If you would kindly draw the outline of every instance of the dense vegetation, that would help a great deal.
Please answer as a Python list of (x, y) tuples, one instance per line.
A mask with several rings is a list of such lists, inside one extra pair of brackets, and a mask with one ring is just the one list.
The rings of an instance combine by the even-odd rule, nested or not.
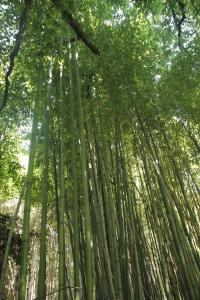
[[(199, 157), (200, 101), (200, 5), (198, 0), (82, 0), (78, 1), (46, 0), (5, 1), (0, 2), (0, 41), (0, 179), (1, 225), (0, 261), (1, 265), (0, 299), (89, 299), (116, 299), (125, 300), (160, 299), (175, 300), (179, 299), (200, 300), (200, 259), (199, 255), (200, 231), (199, 225), (200, 197)], [(24, 140), (30, 141), (26, 176), (19, 157), (25, 157)], [(13, 202), (13, 218), (5, 212), (5, 206)]]

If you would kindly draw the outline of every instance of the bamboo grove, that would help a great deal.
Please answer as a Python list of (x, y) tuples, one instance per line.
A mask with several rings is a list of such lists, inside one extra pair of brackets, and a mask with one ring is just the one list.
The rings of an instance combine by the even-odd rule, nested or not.
[[(25, 1), (24, 12), (22, 3), (3, 4), (12, 16), (14, 9), (22, 11), (19, 32), (10, 56), (10, 72), (6, 73), (6, 84), (1, 87), (0, 140), (1, 179), (3, 187), (3, 173), (7, 163), (3, 158), (13, 134), (16, 140), (15, 130), (28, 123), (30, 143), (26, 176), (21, 178), (17, 186), (18, 200), (12, 216), (1, 260), (0, 299), (38, 300), (49, 299), (98, 299), (129, 300), (157, 299), (176, 300), (200, 300), (200, 240), (199, 213), (200, 209), (199, 166), (199, 61), (200, 53), (198, 1), (152, 1), (151, 5), (144, 1), (88, 1), (75, 4), (62, 1), (43, 1)], [(22, 225), (19, 264), (13, 262), (11, 256), (12, 247), (20, 210), (22, 211), (21, 221)], [(7, 66), (8, 55), (3, 47), (2, 62)], [(85, 27), (79, 24), (74, 15), (84, 23)], [(13, 25), (9, 18), (1, 21)], [(180, 27), (188, 20), (186, 27)], [(33, 234), (33, 226), (38, 233)]]

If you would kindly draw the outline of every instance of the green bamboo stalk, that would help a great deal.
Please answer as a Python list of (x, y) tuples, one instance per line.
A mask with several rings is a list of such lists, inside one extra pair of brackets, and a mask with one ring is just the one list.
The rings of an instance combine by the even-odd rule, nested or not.
[(112, 193), (110, 185), (109, 174), (109, 170), (107, 156), (106, 145), (105, 138), (103, 133), (101, 133), (102, 147), (102, 153), (103, 159), (102, 157), (104, 172), (105, 180), (105, 184), (107, 193), (107, 197), (106, 201), (108, 201), (108, 214), (110, 219), (111, 227), (111, 242), (113, 245), (113, 251), (112, 256), (113, 254), (116, 273), (115, 274), (116, 279), (117, 299), (123, 299), (122, 283), (121, 274), (121, 270), (119, 256), (119, 255), (116, 232), (117, 225), (116, 212), (115, 204)]
[(83, 196), (84, 218), (85, 225), (86, 251), (86, 270), (87, 292), (87, 298), (88, 300), (92, 300), (93, 298), (93, 281), (92, 258), (92, 234), (91, 225), (90, 208), (89, 203), (88, 186), (87, 169), (86, 150), (86, 146), (84, 134), (83, 108), (82, 104), (81, 93), (81, 88), (79, 71), (78, 60), (78, 53), (76, 53), (76, 70), (77, 92), (77, 101), (78, 111), (79, 131), (81, 151), (80, 157), (81, 155), (81, 162), (82, 180)]
[(55, 198), (56, 214), (57, 233), (58, 235), (58, 244), (59, 242), (59, 199), (58, 184), (58, 180), (57, 167), (56, 162), (57, 154), (57, 150), (55, 138), (53, 138), (53, 168), (54, 182)]
[[(27, 183), (28, 171), (27, 172), (24, 184), (22, 188), (21, 194), (18, 201), (15, 211), (15, 212), (12, 219), (11, 224), (9, 235), (6, 246), (3, 259), (1, 276), (0, 283), (0, 299), (3, 292), (5, 276), (6, 276), (7, 266), (9, 253), (12, 241), (12, 239), (16, 222), (19, 211), (24, 194), (25, 194), (26, 188)], [(32, 154), (30, 158), (30, 151), (29, 154), (29, 160), (32, 159), (34, 160), (35, 158), (36, 151), (38, 142), (40, 138), (41, 134), (41, 132), (42, 126), (39, 132), (38, 137), (37, 139), (37, 129), (36, 132), (36, 144), (34, 148), (34, 151), (33, 156)], [(36, 104), (35, 102), (35, 110), (36, 108), (37, 102)], [(38, 95), (39, 97), (39, 92)]]
[[(104, 173), (103, 168), (103, 162), (99, 140), (99, 136), (98, 129), (94, 115), (94, 106), (90, 100), (90, 107), (92, 123), (91, 126), (93, 128), (94, 144), (96, 152), (94, 155), (97, 157), (98, 165), (98, 172), (96, 169), (93, 156), (90, 151), (91, 162), (93, 173), (91, 176), (91, 182), (94, 183), (96, 197), (94, 198), (98, 199), (99, 221), (97, 224), (100, 226), (99, 231), (99, 240), (102, 240), (102, 250), (100, 250), (101, 254), (104, 255), (106, 263), (106, 268), (107, 280), (109, 284), (110, 290), (110, 295), (111, 299), (116, 299), (116, 293), (113, 285), (117, 286), (116, 277), (117, 279), (116, 272), (116, 266), (113, 253), (114, 253), (113, 247), (110, 218), (109, 215), (109, 210), (107, 198), (106, 186)], [(112, 273), (114, 275), (114, 279), (113, 277)], [(92, 130), (88, 130), (89, 132)], [(93, 176), (95, 179), (94, 181)]]
[(74, 111), (74, 98), (73, 89), (74, 89), (73, 85), (72, 62), (72, 56), (71, 45), (69, 42), (69, 63), (70, 97), (70, 121), (71, 143), (71, 157), (72, 173), (73, 195), (73, 210), (74, 238), (74, 285), (75, 287), (74, 292), (74, 296), (75, 300), (79, 300), (80, 298), (80, 289), (79, 270), (80, 258), (79, 249), (80, 245), (79, 236), (80, 236), (79, 229), (79, 207), (78, 194), (77, 181), (76, 150), (76, 144), (75, 140), (76, 136), (75, 124)]
[(137, 233), (135, 224), (136, 222), (135, 218), (136, 213), (135, 210), (136, 204), (135, 193), (136, 192), (132, 191), (132, 197), (134, 198), (131, 198), (128, 181), (127, 174), (124, 163), (122, 165), (123, 169), (125, 185), (127, 196), (128, 204), (128, 208), (130, 224), (131, 228), (130, 229), (132, 232), (132, 242), (133, 252), (135, 263), (136, 272), (137, 286), (137, 296), (139, 300), (140, 300), (144, 299), (144, 295), (142, 279), (142, 274), (140, 265), (139, 258), (137, 243)]
[[(199, 272), (196, 266), (194, 258), (192, 253), (188, 246), (188, 242), (185, 235), (174, 205), (174, 203), (167, 186), (166, 180), (164, 175), (164, 171), (154, 151), (151, 145), (147, 131), (143, 123), (141, 115), (134, 98), (131, 93), (129, 85), (128, 87), (128, 91), (131, 98), (133, 102), (138, 120), (140, 125), (140, 127), (144, 140), (146, 146), (152, 159), (155, 169), (155, 171), (160, 189), (162, 196), (168, 219), (169, 224), (174, 241), (177, 253), (179, 253), (178, 257), (180, 261), (181, 268), (185, 279), (185, 283), (187, 284), (188, 292), (191, 298), (195, 300), (197, 296), (198, 291), (196, 285), (197, 285), (195, 277), (192, 274), (192, 270), (188, 269), (190, 265), (194, 269), (196, 274), (199, 278)], [(188, 261), (187, 254), (190, 258), (190, 262)]]
[[(92, 151), (90, 145), (88, 145), (89, 150), (91, 167), (90, 172), (91, 187), (93, 192), (94, 203), (93, 207), (93, 213), (96, 223), (95, 228), (97, 228), (97, 239), (98, 243), (100, 260), (102, 265), (101, 266), (102, 273), (105, 273), (105, 277), (104, 275), (103, 278), (106, 282), (108, 287), (108, 292), (110, 299), (116, 299), (116, 297), (113, 283), (110, 258), (108, 248), (106, 236), (106, 232), (104, 215), (103, 208), (102, 198), (100, 192), (99, 186), (97, 178), (97, 172), (94, 160), (94, 153), (92, 156)], [(95, 121), (93, 118), (94, 130), (94, 135), (96, 135), (95, 131), (96, 127)]]
[[(162, 276), (161, 280), (160, 278), (161, 284), (163, 283), (164, 288), (167, 299), (173, 299), (170, 291), (169, 284), (169, 279), (167, 270), (166, 266), (167, 262), (165, 260), (163, 252), (163, 240), (161, 228), (157, 214), (157, 206), (154, 200), (154, 196), (152, 192), (153, 189), (152, 184), (151, 177), (148, 169), (145, 155), (141, 148), (141, 153), (142, 153), (145, 172), (145, 174), (141, 174), (140, 178), (141, 182), (143, 177), (146, 182), (146, 186), (148, 195), (146, 198), (147, 200), (149, 197), (149, 204), (146, 210), (149, 219), (151, 218), (151, 220), (149, 220), (149, 225), (151, 226), (151, 230), (152, 230), (155, 242), (155, 247), (158, 243), (157, 252), (157, 256), (155, 253), (154, 257), (158, 256), (159, 257), (160, 267), (158, 264), (158, 268), (162, 270), (160, 270)], [(159, 211), (162, 210), (162, 207), (159, 207)], [(144, 188), (145, 190), (145, 185)]]
[(19, 300), (24, 300), (26, 296), (27, 273), (28, 260), (29, 244), (29, 227), (30, 223), (31, 201), (31, 195), (32, 183), (34, 164), (34, 160), (36, 149), (37, 126), (38, 122), (39, 105), (40, 89), (39, 87), (38, 89), (37, 96), (36, 96), (34, 112), (32, 127), (31, 140), (30, 148), (29, 153), (29, 158), (27, 174), (26, 181), (26, 188), (24, 200), (24, 210), (23, 227), (22, 244), (21, 261), (20, 268), (19, 287), (18, 296)]
[(49, 134), (50, 110), (51, 102), (50, 104), (52, 77), (52, 62), (50, 62), (49, 72), (48, 91), (45, 109), (44, 129), (43, 164), (43, 174), (42, 178), (41, 199), (41, 213), (40, 236), (40, 246), (39, 255), (40, 259), (39, 266), (38, 285), (37, 290), (37, 298), (40, 300), (45, 299), (46, 295), (46, 238), (47, 232), (46, 228), (47, 222), (47, 214), (48, 192), (48, 185), (49, 163)]
[(61, 97), (60, 112), (60, 193), (59, 214), (59, 294), (58, 296), (59, 300), (64, 300), (65, 298), (65, 234), (64, 223), (65, 201), (65, 187), (64, 180), (65, 168), (64, 153), (65, 149), (64, 144), (64, 104), (62, 81), (62, 65), (61, 63), (60, 74), (60, 93)]
[(6, 248), (4, 254), (2, 266), (0, 282), (0, 299), (3, 297), (4, 283), (6, 277), (7, 267), (9, 255), (10, 247), (11, 247), (12, 239), (18, 215), (21, 204), (24, 194), (26, 186), (26, 179), (25, 181), (16, 207), (15, 212), (12, 218), (10, 230), (7, 242), (6, 244)]

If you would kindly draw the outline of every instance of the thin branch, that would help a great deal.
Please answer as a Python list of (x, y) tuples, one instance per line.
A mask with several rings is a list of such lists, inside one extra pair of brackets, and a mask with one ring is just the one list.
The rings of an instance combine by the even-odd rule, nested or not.
[(86, 35), (82, 30), (77, 20), (75, 20), (71, 13), (65, 8), (62, 2), (62, 0), (52, 0), (52, 3), (55, 5), (62, 15), (64, 19), (76, 33), (78, 39), (82, 40), (83, 43), (96, 55), (100, 55), (100, 51), (96, 47), (88, 38)]
[(183, 47), (183, 45), (181, 43), (182, 27), (182, 25), (186, 18), (185, 9), (185, 5), (182, 1), (178, 0), (177, 0), (177, 4), (178, 3), (181, 15), (181, 18), (179, 19), (176, 14), (174, 9), (171, 7), (172, 14), (176, 28), (177, 28), (178, 35), (179, 47), (181, 50)]
[[(66, 287), (61, 287), (57, 290), (51, 292), (45, 295), (47, 296), (45, 297), (53, 295), (64, 289), (82, 289), (82, 287), (68, 286), (64, 286)], [(35, 297), (37, 298), (34, 298), (34, 300), (39, 300), (39, 297)]]
[(13, 70), (14, 66), (15, 59), (19, 52), (22, 41), (22, 39), (26, 26), (29, 12), (31, 4), (31, 0), (25, 0), (24, 3), (24, 8), (21, 15), (19, 25), (19, 30), (16, 36), (14, 47), (11, 53), (10, 54), (10, 64), (8, 69), (5, 75), (5, 83), (4, 94), (2, 100), (2, 101), (0, 104), (0, 114), (6, 105), (8, 100), (9, 84), (9, 78)]

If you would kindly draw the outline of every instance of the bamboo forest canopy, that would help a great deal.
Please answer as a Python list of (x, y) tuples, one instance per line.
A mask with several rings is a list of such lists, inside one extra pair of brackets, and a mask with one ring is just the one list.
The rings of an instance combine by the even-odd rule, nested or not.
[[(145, 299), (200, 300), (200, 230), (199, 226), (200, 196), (199, 156), (200, 152), (200, 0), (82, 0), (78, 1), (50, 0), (2, 0), (0, 4), (0, 211), (0, 299), (58, 299), (141, 300)], [(28, 160), (28, 166), (24, 166), (24, 160)]]

